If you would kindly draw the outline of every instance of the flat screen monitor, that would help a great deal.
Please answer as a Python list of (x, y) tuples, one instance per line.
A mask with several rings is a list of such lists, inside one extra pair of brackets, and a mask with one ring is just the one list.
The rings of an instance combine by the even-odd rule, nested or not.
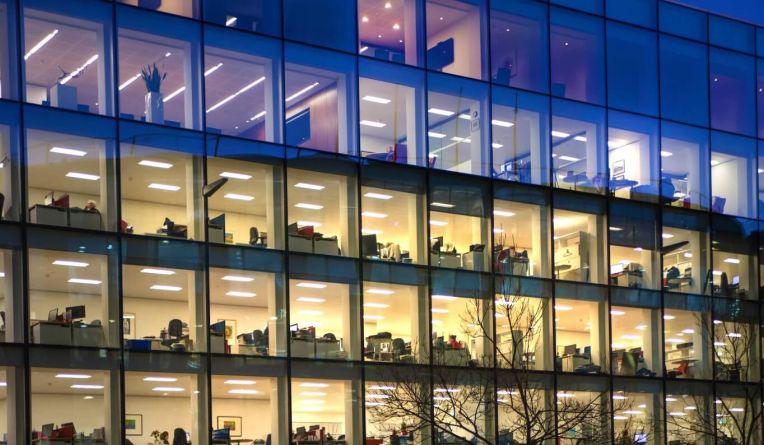
[(189, 444), (191, 441), (191, 436), (189, 432), (186, 432), (186, 439)]
[(299, 330), (298, 325), (299, 324), (291, 324), (290, 327), (290, 332), (297, 332)]
[(643, 432), (640, 432), (635, 434), (634, 441), (635, 444), (644, 444), (648, 443), (647, 438), (647, 434)]
[(310, 108), (307, 108), (299, 112), (286, 120), (286, 141), (288, 145), (298, 146), (310, 139), (311, 135), (310, 116)]
[(41, 432), (43, 437), (46, 438), (50, 438), (52, 435), (54, 427), (54, 424), (50, 423), (52, 424), (46, 424), (42, 426), (42, 430)]
[(220, 321), (210, 325), (210, 330), (212, 333), (224, 335), (225, 333), (225, 323), (224, 321)]
[(214, 218), (210, 219), (209, 224), (212, 226), (216, 226), (224, 228), (225, 226), (225, 214), (222, 214)]
[(440, 252), (441, 249), (443, 245), (443, 236), (441, 236), (437, 237), (431, 238), (431, 251), (436, 252)]
[(734, 286), (738, 286), (740, 283), (740, 278), (738, 275), (734, 275), (736, 276), (733, 276), (731, 283)]
[(66, 314), (70, 320), (82, 319), (86, 317), (86, 310), (84, 305), (79, 305), (81, 306), (66, 307)]
[(432, 48), (427, 51), (427, 65), (429, 69), (436, 70), (441, 70), (446, 66), (452, 64), (454, 61), (454, 38), (450, 38), (440, 42)]
[(377, 247), (377, 238), (376, 234), (370, 234), (368, 235), (362, 235), (362, 252), (365, 257), (378, 256), (379, 253)]
[(58, 308), (56, 308), (51, 310), (50, 310), (48, 314), (48, 321), (56, 321), (58, 316)]
[(568, 345), (564, 347), (564, 355), (571, 355), (576, 353), (576, 350), (577, 348), (575, 344), (571, 345)]

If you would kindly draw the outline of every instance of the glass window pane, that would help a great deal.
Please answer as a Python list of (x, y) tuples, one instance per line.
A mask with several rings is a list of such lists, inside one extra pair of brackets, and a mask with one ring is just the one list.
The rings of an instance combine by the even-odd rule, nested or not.
[[(432, 361), (435, 366), (488, 367), (493, 361), (493, 356), (490, 346), (491, 342), (485, 339), (491, 336), (493, 330), (491, 300), (478, 295), (441, 295), (437, 294), (432, 296), (432, 324), (433, 354)], [(467, 319), (471, 323), (464, 323)]]
[(428, 76), (428, 121), (429, 163), (431, 167), (447, 170), (478, 175), (486, 175), (491, 156), (483, 149), (487, 146), (488, 132), (486, 128), (488, 112), (488, 88), (483, 84), (474, 81), (458, 80), (435, 74)]
[(7, 99), (18, 99), (18, 73), (17, 64), (19, 64), (16, 45), (16, 35), (15, 2), (10, 0), (1, 0), (0, 6), (0, 98)]
[[(709, 179), (709, 138), (707, 130), (662, 121), (661, 128), (661, 150), (660, 148), (662, 188), (666, 187), (661, 195), (667, 204), (678, 207), (701, 209), (707, 209), (709, 205), (710, 186)], [(669, 193), (673, 186), (673, 195)]]
[(358, 50), (359, 54), (384, 60), (421, 66), (424, 62), (422, 20), (424, 7), (422, 0), (393, 0), (382, 2), (375, 0), (357, 0), (358, 6)]
[(755, 217), (757, 213), (755, 196), (756, 192), (756, 146), (754, 140), (722, 133), (713, 132), (711, 136), (711, 176), (712, 196), (711, 209), (715, 212), (747, 217)]
[(519, 295), (511, 289), (503, 289), (496, 295), (495, 310), (498, 366), (522, 372), (525, 370), (542, 371), (552, 370), (551, 298), (546, 297), (538, 298)]
[(606, 219), (604, 212), (604, 203), (577, 195), (560, 194), (558, 198), (554, 199), (555, 205), (553, 223), (553, 234), (554, 270), (556, 279), (583, 282), (600, 283), (604, 284), (608, 272), (607, 268), (606, 237), (605, 231)]
[(486, 5), (485, 0), (426, 0), (427, 60), (427, 67), (432, 70), (479, 79), (486, 79), (488, 68), (487, 55), (482, 54), (487, 46), (485, 41), (487, 37), (486, 22), (484, 18)]
[(594, 374), (608, 373), (607, 364), (609, 350), (607, 341), (609, 320), (607, 313), (608, 305), (604, 293), (590, 286), (562, 286), (558, 284), (554, 304), (554, 318), (556, 349), (556, 368), (557, 372)]
[(548, 38), (547, 7), (539, 3), (528, 1), (515, 1), (501, 0), (492, 3), (491, 18), (491, 41), (492, 81), (498, 84), (542, 92), (548, 91)]
[(660, 281), (660, 269), (659, 246), (657, 239), (657, 217), (654, 207), (644, 204), (615, 201), (610, 203), (609, 228), (610, 256), (610, 269), (609, 273), (611, 285), (633, 288), (658, 289)]
[(661, 36), (660, 47), (661, 87), (661, 114), (665, 118), (704, 126), (708, 125), (708, 101), (707, 48), (702, 45), (667, 36)]
[(342, 50), (348, 52), (353, 52), (357, 41), (355, 24), (356, 16), (355, 2), (344, 0), (330, 0), (319, 2), (312, 0), (283, 0), (284, 20), (284, 33), (286, 38), (292, 39), (321, 46)]
[(709, 39), (711, 44), (744, 52), (753, 53), (755, 46), (755, 30), (754, 26), (738, 21), (715, 15), (709, 15)]
[(716, 129), (755, 136), (755, 97), (750, 93), (755, 87), (755, 69), (753, 57), (749, 57), (731, 52), (712, 48), (710, 54), (710, 70), (711, 126)]
[(201, 128), (200, 97), (200, 52), (198, 38), (198, 26), (178, 18), (148, 14), (138, 10), (118, 8), (119, 91), (120, 117), (164, 125), (197, 129)]
[(650, 28), (656, 28), (657, 22), (657, 13), (656, 0), (605, 0), (606, 16), (610, 18), (635, 24)]
[(707, 383), (698, 383), (670, 381), (666, 385), (665, 410), (666, 410), (667, 434), (668, 441), (676, 441), (690, 443), (702, 442), (707, 437), (713, 437), (715, 422), (708, 422), (704, 419), (714, 418), (713, 395), (709, 392)]
[(760, 382), (760, 364), (759, 357), (760, 347), (758, 329), (758, 305), (754, 302), (743, 302), (718, 299), (714, 301), (713, 328), (713, 340), (715, 363), (715, 379), (736, 383), (743, 382)]
[(561, 97), (599, 104), (604, 104), (605, 98), (604, 84), (605, 79), (604, 54), (604, 28), (602, 20), (564, 10), (553, 8), (551, 12), (551, 38), (550, 45), (552, 94)]
[[(24, 210), (20, 204), (21, 200), (20, 171), (22, 167), (21, 156), (20, 126), (19, 121), (20, 109), (17, 104), (9, 102), (0, 103), (0, 153), (3, 157), (0, 163), (0, 193), (4, 199), (0, 207), (0, 217), (4, 220), (19, 220)], [(34, 126), (36, 121), (27, 119), (27, 126)]]
[[(355, 402), (351, 403), (351, 396), (356, 390), (357, 381), (345, 379), (330, 372), (324, 371), (316, 377), (291, 378), (291, 385), (292, 400), (291, 405), (291, 426), (296, 432), (293, 436), (294, 442), (318, 441), (321, 436), (334, 438), (341, 437), (348, 443), (359, 443), (362, 433), (353, 428), (358, 418), (354, 408), (359, 408)], [(319, 425), (319, 429), (311, 428), (315, 425)], [(331, 418), (327, 413), (332, 413)]]
[(3, 315), (0, 319), (2, 330), (0, 330), (0, 343), (23, 343), (25, 336), (25, 324), (26, 312), (23, 307), (24, 303), (24, 290), (21, 275), (26, 265), (20, 249), (22, 234), (17, 228), (9, 227), (0, 232), (0, 271), (2, 275), (0, 279), (0, 311)]
[(708, 334), (710, 313), (710, 303), (702, 297), (695, 297), (675, 295), (667, 295), (664, 301), (664, 356), (667, 376), (672, 378), (687, 379), (710, 379), (713, 360), (708, 339)]
[[(760, 138), (764, 138), (764, 60), (759, 59), (757, 62), (756, 96), (757, 98), (757, 107), (758, 123), (757, 121), (758, 135)], [(764, 32), (762, 32), (763, 36)]]
[(657, 61), (657, 38), (655, 33), (649, 32), (626, 26), (608, 22), (607, 33), (607, 69), (608, 105), (612, 107), (644, 114), (656, 115), (658, 111), (658, 85), (656, 65)]
[[(213, 444), (217, 440), (223, 440), (215, 436), (223, 430), (229, 428), (229, 438), (235, 441), (237, 437), (252, 438), (257, 441), (276, 443), (282, 443), (288, 433), (284, 429), (288, 412), (279, 407), (278, 396), (287, 392), (286, 379), (263, 375), (251, 375), (212, 375), (210, 393), (213, 424)], [(253, 369), (257, 372), (258, 368)]]
[(363, 325), (365, 341), (364, 360), (403, 363), (426, 362), (428, 357), (423, 356), (421, 348), (427, 347), (419, 344), (428, 338), (426, 289), (417, 287), (367, 281), (363, 283)]
[(285, 71), (285, 127), (287, 145), (308, 148), (336, 153), (355, 154), (356, 128), (354, 114), (356, 100), (355, 73), (355, 60), (350, 57), (312, 48), (288, 45), (285, 51), (286, 60)]
[(712, 222), (712, 278), (713, 292), (714, 296), (755, 299), (759, 297), (756, 292), (758, 279), (756, 268), (756, 239), (758, 227), (754, 220), (718, 215), (714, 215)]
[[(24, 46), (25, 98), (27, 102), (80, 111), (109, 115), (113, 113), (111, 75), (108, 67), (112, 57), (110, 41), (111, 37), (111, 8), (105, 4), (98, 6), (81, 2), (68, 3), (65, 7), (49, 1), (27, 1), (24, 10)], [(77, 19), (68, 15), (74, 10), (78, 11)]]
[(708, 217), (702, 214), (694, 214), (677, 210), (670, 210), (666, 209), (663, 213), (663, 226), (662, 230), (663, 282), (664, 290), (673, 292), (699, 294), (710, 294), (711, 290), (707, 284), (708, 276), (710, 272), (710, 242)]
[(662, 374), (661, 328), (660, 298), (647, 298), (648, 293), (641, 293), (639, 297), (631, 297), (638, 294), (633, 294), (625, 298), (613, 298), (610, 313), (610, 317), (612, 329), (611, 350), (611, 362), (613, 374), (623, 376), (653, 377)]
[(661, 443), (663, 438), (662, 405), (662, 397), (661, 385), (656, 382), (645, 382), (641, 380), (633, 379), (625, 380), (619, 379), (614, 382), (613, 395), (613, 417), (615, 438), (616, 442), (625, 441), (632, 442), (636, 444)]
[(547, 97), (494, 86), (493, 90), (491, 127), (492, 131), (492, 140), (493, 176), (513, 181), (543, 185), (549, 185), (549, 101)]
[(608, 117), (608, 157), (610, 177), (609, 184), (611, 194), (617, 197), (653, 202), (657, 202), (660, 195), (672, 199), (674, 194), (669, 178), (659, 177), (658, 130), (658, 120), (616, 112), (611, 112)]
[(594, 14), (601, 15), (603, 14), (603, 0), (551, 0), (551, 4), (557, 4), (580, 10)]
[(705, 41), (707, 38), (707, 14), (699, 10), (668, 2), (659, 2), (659, 27), (661, 32), (669, 33), (696, 40)]
[(551, 133), (552, 139), (552, 180), (555, 187), (604, 194), (607, 186), (605, 143), (605, 110), (596, 107), (558, 100), (554, 100), (552, 104), (553, 108), (552, 127)]
[(198, 18), (198, 0), (117, 0), (118, 2), (151, 10), (193, 18)]
[(204, 0), (204, 12), (205, 20), (219, 25), (276, 36), (281, 36), (281, 13), (282, 5), (281, 1), (265, 0), (252, 0), (244, 2), (221, 2), (217, 0)]
[(209, 27), (205, 31), (205, 65), (204, 78), (206, 102), (205, 106), (207, 131), (271, 142), (279, 142), (281, 138), (280, 84), (281, 86), (280, 47), (276, 41), (252, 36), (231, 35), (216, 28)]
[(360, 133), (361, 155), (368, 158), (413, 165), (426, 165), (425, 146), (423, 137), (424, 119), (424, 74), (420, 71), (363, 59), (360, 63), (359, 93)]

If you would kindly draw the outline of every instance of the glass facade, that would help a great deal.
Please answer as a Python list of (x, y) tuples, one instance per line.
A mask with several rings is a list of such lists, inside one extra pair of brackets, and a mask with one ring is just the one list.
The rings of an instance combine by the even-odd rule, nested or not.
[(202, 0), (0, 0), (0, 443), (347, 444), (614, 444), (759, 444), (764, 438), (762, 356), (764, 252), (764, 29), (660, 0), (331, 0), (260, 0), (227, 2)]

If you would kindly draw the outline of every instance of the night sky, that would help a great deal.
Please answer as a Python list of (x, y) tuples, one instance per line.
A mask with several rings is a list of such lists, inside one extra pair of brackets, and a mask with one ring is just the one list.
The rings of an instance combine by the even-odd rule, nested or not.
[(676, 2), (700, 8), (723, 15), (758, 24), (764, 26), (764, 0), (676, 0)]

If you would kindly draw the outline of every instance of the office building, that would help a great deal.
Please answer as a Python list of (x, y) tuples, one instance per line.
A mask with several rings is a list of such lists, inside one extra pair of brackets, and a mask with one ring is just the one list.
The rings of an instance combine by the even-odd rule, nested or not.
[(762, 442), (761, 305), (764, 142), (764, 28), (659, 0), (0, 0), (0, 433), (5, 443), (153, 443), (165, 431), (194, 443), (464, 444), (556, 443), (753, 444)]

